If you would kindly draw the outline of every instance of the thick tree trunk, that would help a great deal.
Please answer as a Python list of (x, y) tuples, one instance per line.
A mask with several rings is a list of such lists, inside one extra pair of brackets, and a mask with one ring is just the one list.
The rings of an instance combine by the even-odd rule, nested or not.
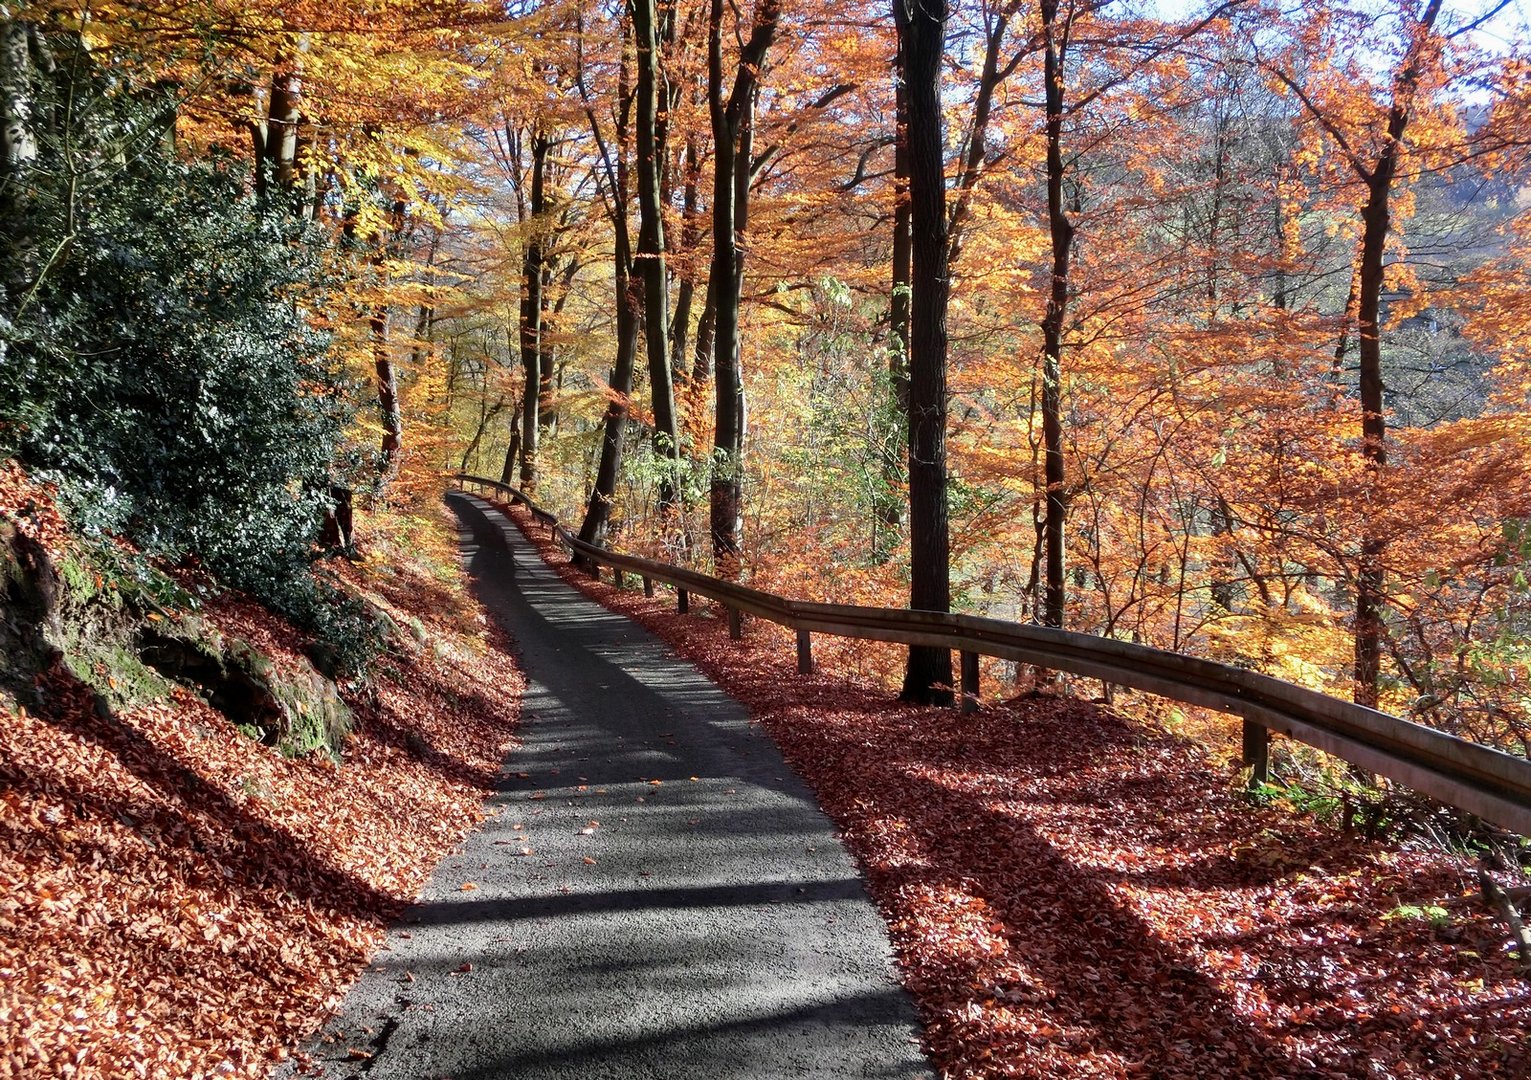
[[(944, 612), (950, 610), (949, 541), (946, 495), (945, 429), (947, 406), (946, 376), (948, 276), (948, 220), (946, 212), (940, 81), (947, 13), (944, 5), (894, 0), (894, 13), (904, 58), (908, 107), (912, 256), (910, 328), (909, 477), (911, 554), (911, 609)], [(902, 694), (904, 700), (921, 703), (949, 703), (953, 700), (950, 650), (917, 646), (910, 649)]]
[(283, 57), (278, 60), (270, 87), (260, 175), (257, 180), (257, 193), (265, 195), (269, 183), (279, 193), (292, 200), (294, 213), (299, 210), (298, 187), (298, 151), (302, 101), (302, 74), (292, 57)]
[(660, 511), (667, 512), (676, 501), (680, 445), (668, 348), (668, 297), (660, 177), (664, 152), (658, 90), (663, 80), (659, 45), (656, 0), (629, 0), (637, 63), (636, 102), (639, 229), (636, 268), (644, 286), (644, 316), (646, 351), (654, 420), (653, 446), (657, 457), (671, 465), (662, 475), (659, 496)]
[[(33, 167), (39, 152), (38, 128), (46, 119), (37, 115), (36, 89), (39, 78), (52, 74), (55, 65), (43, 37), (34, 24), (21, 20), (0, 20), (0, 227), (4, 228), (7, 259), (0, 266), (0, 290), (19, 297), (36, 279), (37, 246), (34, 226), (27, 223), (34, 188), (25, 175)], [(65, 215), (72, 223), (73, 209), (68, 207)], [(75, 167), (66, 157), (66, 169)]]
[(1061, 141), (1064, 110), (1063, 87), (1066, 33), (1061, 33), (1057, 23), (1057, 0), (1042, 0), (1044, 38), (1046, 169), (1049, 231), (1052, 261), (1048, 306), (1042, 324), (1044, 342), (1042, 392), (1045, 505), (1043, 517), (1044, 573), (1043, 625), (1063, 627), (1064, 623), (1065, 592), (1064, 529), (1066, 513), (1061, 394), (1061, 350), (1069, 293), (1069, 273), (1074, 230), (1064, 208), (1064, 170)]
[[(36, 159), (38, 151), (34, 114), (36, 107), (33, 92), (33, 81), (36, 68), (32, 57), (37, 50), (38, 34), (32, 23), (21, 20), (0, 20), (0, 181), (6, 180), (22, 171)], [(1, 194), (10, 185), (0, 185)]]

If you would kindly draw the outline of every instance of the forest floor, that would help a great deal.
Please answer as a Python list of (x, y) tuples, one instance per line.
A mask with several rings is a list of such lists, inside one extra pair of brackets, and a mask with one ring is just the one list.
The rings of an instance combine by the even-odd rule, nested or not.
[(1094, 704), (1046, 696), (989, 703), (977, 715), (899, 705), (884, 687), (839, 674), (823, 661), (816, 676), (797, 676), (791, 638), (771, 625), (747, 620), (744, 642), (729, 641), (722, 610), (679, 615), (667, 593), (649, 599), (579, 573), (519, 507), (510, 513), (569, 582), (658, 634), (746, 705), (813, 789), (857, 861), (888, 924), (904, 983), (920, 1010), (927, 1052), (944, 1077), (1474, 1077), (1531, 1075), (1531, 984), (1517, 973), (1506, 930), (1477, 904), (1474, 862), (1425, 845), (1369, 843), (1286, 809), (1249, 805), (1235, 769), (1184, 738)]
[[(333, 1007), (378, 946), (390, 921), (417, 893), (438, 861), (484, 816), (483, 803), (513, 742), (522, 683), (504, 640), (463, 588), (451, 517), (435, 502), (362, 521), (367, 560), (341, 569), (349, 584), (407, 628), (370, 683), (346, 693), (356, 723), (338, 763), (325, 753), (290, 759), (242, 733), (197, 694), (178, 688), (169, 699), (112, 710), (58, 664), (38, 678), (33, 707), (0, 693), (0, 1077), (265, 1077)], [(199, 616), (224, 636), (242, 638), (279, 668), (303, 666), (304, 636), (254, 603), (227, 593), (205, 598)], [(57, 558), (72, 542), (47, 493), (7, 465), (0, 472), (0, 514), (18, 523)]]

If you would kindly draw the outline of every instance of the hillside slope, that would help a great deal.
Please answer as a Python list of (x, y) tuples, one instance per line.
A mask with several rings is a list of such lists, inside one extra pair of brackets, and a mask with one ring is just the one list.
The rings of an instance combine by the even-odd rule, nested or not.
[[(338, 998), (380, 941), (385, 924), (420, 888), (432, 866), (483, 815), (482, 801), (513, 741), (521, 682), (505, 642), (461, 589), (448, 518), (434, 509), (365, 523), (370, 560), (342, 571), (352, 589), (366, 596), (401, 628), (368, 684), (342, 688), (352, 727), (338, 756), (319, 749), (292, 758), (248, 735), (189, 686), (122, 687), (122, 673), (143, 672), (128, 660), (116, 671), (108, 649), (82, 672), (78, 658), (44, 650), (32, 686), (16, 685), (18, 646), (7, 649), (11, 685), (0, 691), (0, 1076), (144, 1077), (263, 1076)], [(303, 636), (258, 606), (180, 573), (187, 592), (206, 591), (196, 614), (198, 631), (214, 641), (246, 643), (276, 675), (314, 682)], [(0, 517), (24, 550), (45, 552), (66, 591), (86, 563), (45, 492), (8, 465), (0, 476)], [(13, 571), (5, 582), (8, 632), (17, 635), (21, 588)], [(148, 612), (151, 623), (180, 617)], [(84, 586), (111, 589), (99, 576)]]

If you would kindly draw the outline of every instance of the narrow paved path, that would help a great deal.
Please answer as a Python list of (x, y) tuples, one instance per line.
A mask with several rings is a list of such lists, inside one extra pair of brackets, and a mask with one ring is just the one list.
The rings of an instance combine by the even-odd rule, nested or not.
[(884, 928), (826, 817), (765, 735), (750, 729), (744, 709), (640, 627), (594, 603), (557, 577), (503, 518), (474, 497), (454, 495), (466, 564), (481, 598), (518, 641), (529, 685), (523, 713), (523, 747), (512, 755), (488, 825), (440, 865), (423, 898), (404, 918), (314, 1050), (331, 1078), (661, 1078), (677, 1080), (808, 1077), (927, 1078), (911, 1005), (893, 979)]

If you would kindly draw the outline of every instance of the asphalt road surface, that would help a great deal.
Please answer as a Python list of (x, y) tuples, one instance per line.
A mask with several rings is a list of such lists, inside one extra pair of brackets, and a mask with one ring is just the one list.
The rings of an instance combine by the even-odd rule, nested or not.
[(557, 577), (503, 517), (472, 496), (454, 495), (464, 561), (480, 597), (517, 640), (529, 685), (523, 711), (523, 746), (511, 755), (487, 825), (440, 865), (418, 904), (407, 912), (338, 1014), (309, 1048), (329, 1076), (373, 1080), (599, 1078), (698, 1080), (806, 1077), (929, 1078), (910, 1001), (894, 980), (884, 927), (829, 822), (766, 736), (749, 727), (744, 709), (642, 628), (591, 601)]

